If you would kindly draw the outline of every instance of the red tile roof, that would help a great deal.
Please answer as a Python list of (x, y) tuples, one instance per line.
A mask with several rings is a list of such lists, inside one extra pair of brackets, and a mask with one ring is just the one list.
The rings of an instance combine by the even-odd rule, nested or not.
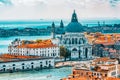
[(29, 44), (23, 44), (19, 46), (16, 47), (20, 48), (46, 48), (53, 47), (57, 47), (57, 45), (53, 44), (51, 40), (45, 40), (43, 41)]

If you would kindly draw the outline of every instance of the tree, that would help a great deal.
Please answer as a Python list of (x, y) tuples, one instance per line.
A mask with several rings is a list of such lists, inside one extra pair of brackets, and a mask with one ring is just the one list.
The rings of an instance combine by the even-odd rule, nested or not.
[(68, 57), (68, 53), (66, 48), (64, 46), (60, 46), (60, 56), (64, 57), (65, 58), (65, 62), (67, 57)]
[(41, 39), (37, 39), (36, 42), (39, 43), (43, 41)]

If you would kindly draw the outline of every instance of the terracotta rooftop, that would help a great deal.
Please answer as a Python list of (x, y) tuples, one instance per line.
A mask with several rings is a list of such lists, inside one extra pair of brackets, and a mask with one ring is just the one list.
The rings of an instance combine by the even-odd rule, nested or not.
[(57, 47), (57, 45), (53, 44), (51, 40), (44, 40), (42, 41), (29, 44), (23, 44), (19, 46), (16, 47), (20, 48), (46, 48), (53, 47)]
[(109, 45), (113, 45), (116, 41), (120, 40), (120, 34), (103, 34), (101, 33), (97, 34), (99, 33), (94, 33), (94, 35), (92, 34), (93, 35), (89, 34), (85, 34), (87, 39), (88, 39), (89, 43), (98, 44)]
[(109, 77), (105, 80), (120, 80), (120, 78), (117, 78)]
[[(108, 77), (104, 77), (104, 79), (103, 78), (99, 78), (96, 76), (91, 77), (81, 76), (77, 76), (79, 77), (69, 78), (64, 78), (61, 80), (102, 80), (100, 79), (106, 80), (120, 80), (120, 78)], [(73, 74), (73, 76), (74, 76), (74, 75)]]
[(46, 59), (48, 57), (44, 58), (46, 57), (33, 56), (28, 56), (15, 54), (1, 54), (0, 57), (0, 63), (9, 62), (16, 62), (26, 60), (31, 60), (42, 59)]

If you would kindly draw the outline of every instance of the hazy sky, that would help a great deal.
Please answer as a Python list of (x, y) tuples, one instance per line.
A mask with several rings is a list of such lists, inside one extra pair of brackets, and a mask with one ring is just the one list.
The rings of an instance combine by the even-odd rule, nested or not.
[(120, 18), (120, 0), (0, 0), (0, 20), (16, 20), (33, 19), (42, 19), (67, 19), (71, 18), (71, 15), (74, 9), (76, 10), (76, 14), (77, 13), (79, 18), (101, 18), (105, 17), (110, 18)]

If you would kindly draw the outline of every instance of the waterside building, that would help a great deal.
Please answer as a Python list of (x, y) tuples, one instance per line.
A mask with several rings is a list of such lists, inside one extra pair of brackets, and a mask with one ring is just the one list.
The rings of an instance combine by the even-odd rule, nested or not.
[(34, 70), (38, 70), (46, 68), (53, 68), (54, 66), (54, 59), (51, 57), (46, 57), (32, 56), (19, 55), (21, 54), (17, 55), (19, 54), (1, 54), (0, 57), (0, 73), (7, 72), (15, 72), (19, 71)]
[(9, 54), (19, 54), (24, 55), (35, 56), (50, 57), (56, 57), (54, 58), (59, 57), (60, 57), (60, 53), (59, 46), (58, 47), (55, 43), (54, 45), (51, 40), (41, 40), (33, 41), (29, 41), (17, 39), (15, 40), (9, 45), (8, 50)]
[(81, 79), (86, 80), (120, 80), (119, 78), (117, 78), (120, 74), (120, 65), (119, 65), (117, 60), (115, 59), (111, 59), (107, 57), (103, 57), (105, 58), (99, 58), (92, 61), (89, 66), (85, 66), (88, 64), (84, 64), (82, 65), (80, 64), (76, 66), (73, 68), (73, 72), (72, 74), (67, 77), (69, 78), (65, 78), (62, 80), (83, 80)]

